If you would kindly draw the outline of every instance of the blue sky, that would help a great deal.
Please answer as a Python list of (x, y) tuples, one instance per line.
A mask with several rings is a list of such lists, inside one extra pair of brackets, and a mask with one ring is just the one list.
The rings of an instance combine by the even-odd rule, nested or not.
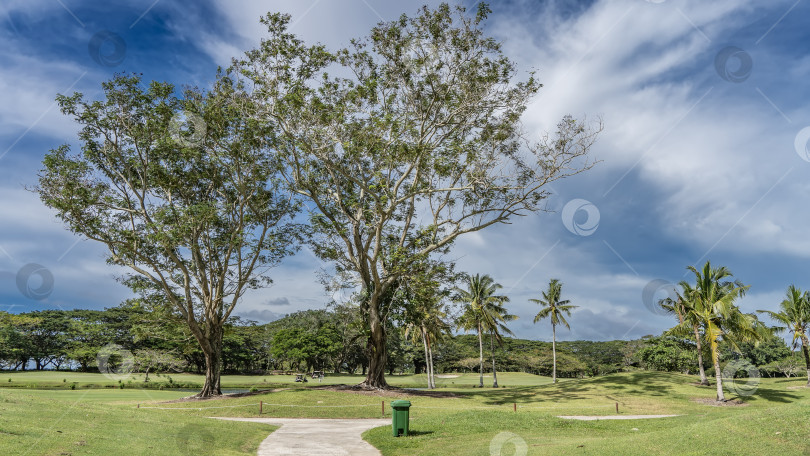
[[(460, 240), (454, 253), (461, 270), (492, 275), (512, 299), (511, 310), (521, 317), (511, 326), (519, 337), (550, 340), (550, 328), (531, 322), (537, 310), (530, 302), (553, 276), (564, 282), (563, 295), (579, 306), (570, 320), (573, 330), (557, 334), (562, 339), (604, 340), (657, 334), (672, 325), (671, 319), (653, 312), (641, 299), (645, 288), (657, 299), (665, 294), (657, 285), (687, 279), (686, 266), (707, 261), (727, 266), (752, 289), (740, 303), (746, 311), (776, 307), (789, 283), (809, 288), (810, 156), (810, 32), (806, 24), (810, 1), (758, 1), (612, 0), (584, 2), (493, 2), (488, 32), (499, 39), (522, 71), (536, 70), (544, 87), (524, 115), (526, 130), (541, 135), (566, 114), (603, 120), (605, 129), (593, 151), (600, 163), (589, 172), (555, 184), (549, 206), (554, 212), (532, 215)], [(53, 102), (55, 94), (79, 91), (98, 98), (101, 83), (117, 72), (142, 72), (145, 78), (206, 87), (218, 67), (256, 45), (264, 34), (257, 18), (269, 10), (292, 13), (292, 30), (309, 42), (319, 41), (334, 49), (367, 32), (376, 22), (414, 13), (423, 2), (389, 2), (378, 0), (224, 1), (135, 0), (111, 2), (68, 0), (6, 0), (0, 10), (0, 309), (15, 312), (61, 308), (101, 308), (114, 306), (132, 295), (114, 279), (124, 271), (108, 268), (102, 247), (70, 234), (26, 187), (34, 186), (42, 158), (49, 149), (64, 143), (76, 144), (76, 125), (59, 113)], [(261, 321), (296, 310), (321, 307), (328, 301), (314, 274), (323, 265), (305, 250), (273, 271), (274, 286), (247, 296), (237, 313)]]

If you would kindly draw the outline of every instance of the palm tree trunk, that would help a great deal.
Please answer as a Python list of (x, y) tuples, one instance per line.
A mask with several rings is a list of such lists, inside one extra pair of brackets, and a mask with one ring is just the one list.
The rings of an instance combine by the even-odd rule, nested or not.
[(552, 322), (553, 342), (552, 340), (553, 362), (553, 366), (552, 375), (553, 383), (557, 383), (556, 374), (556, 326)]
[(498, 388), (498, 387), (495, 358), (494, 347), (494, 337), (493, 333), (490, 333), (491, 345), (492, 364), (493, 366), (493, 388)]
[(717, 402), (724, 402), (725, 400), (724, 394), (722, 386), (722, 374), (720, 368), (719, 356), (719, 352), (716, 341), (711, 341), (710, 347), (711, 349), (712, 355), (716, 378), (717, 396)]
[(479, 382), (479, 387), (483, 389), (483, 351), (482, 334), (482, 330), (480, 322), (478, 326), (479, 352), (479, 371), (480, 375)]
[(424, 329), (420, 327), (421, 334), (423, 343), (425, 355), (425, 368), (427, 376), (428, 384), (428, 388), (431, 389), (430, 378), (429, 363), (428, 358), (429, 360), (429, 356), (428, 346)]
[(701, 341), (699, 331), (697, 325), (693, 325), (693, 326), (697, 348), (698, 362), (700, 374), (700, 385), (706, 386), (709, 384), (706, 376), (704, 367), (703, 362)]
[(802, 350), (804, 357), (806, 366), (806, 370), (808, 378), (806, 386), (810, 388), (810, 349), (808, 346), (808, 340), (807, 336), (803, 333), (801, 337), (802, 343)]
[(429, 372), (429, 389), (436, 389), (435, 381), (435, 377), (433, 360), (432, 351), (432, 342), (428, 335), (428, 352), (429, 368), (428, 366)]

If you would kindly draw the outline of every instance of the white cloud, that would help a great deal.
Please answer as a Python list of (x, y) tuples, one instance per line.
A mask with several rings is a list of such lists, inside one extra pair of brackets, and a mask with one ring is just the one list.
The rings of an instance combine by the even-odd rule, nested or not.
[[(571, 318), (572, 331), (560, 337), (574, 339), (633, 337), (659, 332), (672, 324), (668, 319), (651, 313), (641, 302), (641, 291), (653, 277), (642, 266), (670, 260), (665, 251), (625, 251), (636, 242), (630, 239), (620, 252), (640, 276), (624, 265), (604, 243), (608, 235), (625, 238), (643, 219), (658, 242), (689, 247), (688, 254), (735, 252), (754, 263), (763, 252), (782, 258), (810, 257), (810, 243), (805, 228), (810, 221), (806, 206), (810, 164), (801, 160), (792, 148), (796, 132), (810, 124), (810, 114), (800, 101), (810, 69), (810, 57), (791, 61), (782, 53), (769, 51), (767, 46), (778, 38), (778, 28), (758, 45), (753, 44), (786, 9), (751, 1), (723, 0), (707, 3), (694, 0), (656, 4), (633, 0), (599, 0), (578, 15), (561, 17), (552, 10), (527, 14), (534, 1), (513, 8), (494, 4), (489, 30), (505, 41), (505, 51), (525, 69), (536, 68), (545, 87), (525, 115), (529, 131), (549, 130), (563, 114), (603, 116), (606, 128), (594, 150), (604, 162), (586, 174), (555, 186), (560, 192), (550, 203), (553, 208), (572, 198), (588, 198), (602, 210), (602, 226), (590, 238), (577, 238), (563, 229), (559, 213), (531, 216), (460, 239), (450, 257), (458, 258), (460, 270), (491, 274), (512, 296), (511, 309), (522, 318), (513, 326), (520, 337), (550, 338), (548, 327), (530, 322), (538, 308), (527, 299), (537, 297), (552, 276), (565, 282), (564, 295), (580, 306)], [(364, 35), (380, 18), (393, 19), (403, 12), (413, 14), (422, 2), (403, 3), (351, 1), (216, 2), (215, 6), (229, 34), (199, 27), (200, 19), (174, 11), (168, 25), (177, 38), (193, 42), (220, 65), (256, 45), (265, 32), (257, 18), (271, 9), (292, 13), (293, 31), (309, 42), (322, 41), (334, 49), (347, 44), (349, 38)], [(1, 52), (0, 89), (5, 101), (0, 108), (0, 131), (7, 146), (53, 104), (53, 94), (63, 91), (85, 70), (70, 62), (42, 62), (7, 49)], [(0, 252), (0, 269), (10, 271), (25, 261), (54, 262), (75, 240), (30, 193), (0, 187), (0, 244), (17, 260), (13, 262)], [(321, 263), (303, 252), (270, 272), (275, 285), (247, 295), (236, 313), (257, 318), (322, 306), (329, 300), (314, 275)], [(69, 294), (113, 306), (126, 294), (103, 262), (103, 249), (88, 243), (79, 245), (52, 268), (59, 284), (52, 299), (70, 303)], [(712, 63), (717, 50), (728, 44), (740, 45), (754, 56), (754, 72), (748, 81), (734, 85), (719, 78)], [(30, 133), (60, 138), (74, 138), (76, 126), (53, 108)], [(741, 301), (745, 310), (774, 307), (783, 294), (781, 283), (776, 291), (761, 287)], [(4, 3), (5, 12), (34, 15), (46, 8), (61, 8), (50, 1)], [(757, 22), (756, 8), (769, 8), (767, 19)], [(600, 198), (630, 169), (630, 173), (606, 197)], [(634, 208), (642, 203), (654, 211), (642, 215)], [(792, 122), (787, 122), (765, 97), (769, 97)], [(78, 86), (95, 84), (93, 74)], [(670, 268), (682, 273), (685, 263)], [(769, 278), (765, 262), (760, 273)], [(633, 201), (618, 200), (632, 193)]]
[[(785, 88), (753, 85), (754, 78), (747, 84), (731, 84), (717, 77), (713, 62), (714, 55), (724, 44), (724, 37), (750, 22), (755, 2), (730, 1), (653, 4), (629, 1), (598, 1), (584, 13), (564, 21), (550, 21), (547, 14), (538, 17), (537, 21), (508, 15), (496, 16), (494, 30), (505, 40), (507, 52), (524, 65), (538, 68), (541, 82), (547, 83), (527, 112), (526, 120), (531, 130), (548, 130), (564, 113), (602, 115), (607, 126), (595, 150), (604, 161), (590, 174), (605, 187), (590, 189), (597, 194), (604, 194), (614, 186), (628, 185), (636, 173), (644, 185), (662, 194), (658, 203), (659, 226), (670, 236), (708, 249), (725, 236), (718, 249), (727, 250), (743, 244), (749, 249), (810, 257), (810, 243), (798, 227), (810, 222), (805, 210), (799, 212), (795, 189), (803, 172), (794, 172), (773, 188), (791, 167), (807, 169), (790, 147), (798, 129), (783, 118), (758, 91), (775, 93)], [(773, 61), (777, 56), (763, 52), (762, 63), (755, 61), (755, 69), (790, 68), (793, 81), (807, 79), (807, 62), (794, 65)], [(790, 117), (807, 116), (804, 107), (798, 104), (779, 107)], [(754, 43), (743, 44), (757, 56)], [(743, 222), (726, 233), (739, 219)], [(631, 175), (619, 181), (629, 170)]]

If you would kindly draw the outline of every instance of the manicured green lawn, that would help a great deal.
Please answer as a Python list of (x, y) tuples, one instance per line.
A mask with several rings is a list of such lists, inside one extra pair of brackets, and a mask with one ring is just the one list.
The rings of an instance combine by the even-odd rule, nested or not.
[[(49, 450), (43, 454), (105, 454), (122, 434), (128, 454), (155, 454), (155, 448), (170, 449), (159, 454), (182, 454), (185, 436), (193, 435), (216, 454), (236, 454), (240, 451), (253, 451), (270, 429), (249, 423), (219, 422), (204, 418), (211, 416), (258, 416), (258, 401), (263, 401), (264, 417), (380, 418), (382, 401), (385, 405), (385, 416), (390, 418), (390, 400), (404, 398), (411, 400), (410, 437), (393, 438), (389, 426), (368, 430), (363, 437), (386, 455), (468, 455), (515, 454), (513, 450), (525, 448), (528, 454), (593, 454), (624, 455), (661, 454), (712, 455), (761, 454), (810, 454), (810, 390), (801, 387), (805, 379), (762, 379), (755, 395), (744, 399), (746, 405), (717, 407), (693, 401), (698, 398), (714, 399), (714, 387), (697, 387), (693, 376), (650, 372), (636, 372), (550, 384), (520, 385), (531, 380), (521, 374), (498, 375), (507, 388), (468, 388), (469, 377), (459, 377), (455, 388), (441, 388), (440, 393), (454, 393), (456, 397), (427, 397), (401, 393), (370, 394), (293, 386), (277, 391), (246, 397), (194, 402), (158, 403), (190, 393), (148, 390), (67, 390), (49, 391), (0, 389), (0, 454), (15, 454), (38, 444)], [(615, 415), (615, 404), (619, 402), (620, 414), (676, 414), (680, 417), (649, 420), (604, 421), (572, 421), (560, 419), (557, 415)], [(13, 451), (3, 451), (7, 441), (16, 441)], [(173, 410), (152, 409), (147, 407), (177, 408)], [(206, 454), (202, 449), (187, 454)]]
[[(0, 372), (0, 387), (70, 388), (71, 384), (75, 383), (77, 388), (115, 386), (119, 385), (118, 380), (96, 373), (40, 371), (28, 371), (24, 372)], [(265, 375), (261, 376), (223, 375), (221, 381), (222, 388), (250, 388), (254, 386), (258, 388), (281, 386), (305, 386), (310, 387), (322, 385), (357, 384), (363, 381), (364, 375), (333, 375), (327, 374), (320, 383), (317, 379), (308, 378), (308, 382), (304, 384), (294, 382), (295, 375)], [(499, 373), (498, 377), (500, 386), (517, 386), (540, 385), (550, 383), (550, 378), (521, 373)], [(436, 377), (436, 384), (440, 387), (470, 387), (479, 385), (479, 374), (448, 374), (448, 376)], [(169, 376), (174, 383), (193, 384), (201, 388), (204, 381), (204, 376), (189, 374), (171, 374), (158, 376), (152, 373), (149, 380), (154, 384), (167, 384)], [(422, 388), (427, 386), (426, 375), (395, 375), (387, 377), (388, 382), (393, 386)], [(144, 374), (132, 374), (123, 380), (125, 388), (129, 381), (140, 383), (144, 381)], [(492, 384), (492, 375), (484, 375), (484, 384), (489, 388)]]
[[(499, 439), (505, 442), (502, 454), (513, 454), (514, 446), (509, 440), (525, 446), (529, 454), (668, 454), (807, 454), (810, 450), (810, 390), (796, 387), (804, 385), (805, 379), (762, 379), (756, 395), (744, 399), (747, 405), (716, 407), (693, 401), (700, 398), (713, 400), (715, 392), (713, 387), (698, 387), (693, 376), (650, 372), (636, 372), (536, 386), (520, 386), (498, 389), (445, 388), (440, 392), (455, 392), (456, 398), (406, 397), (413, 403), (410, 411), (412, 436), (394, 439), (388, 426), (365, 432), (364, 437), (386, 455), (441, 455), (454, 454), (489, 455), (492, 443), (497, 448)], [(385, 416), (390, 417), (389, 401), (403, 396), (389, 394), (375, 395), (308, 389), (290, 389), (246, 398), (211, 401), (206, 405), (247, 405), (263, 400), (265, 415), (280, 417), (320, 417), (373, 418), (381, 416), (380, 402), (385, 401)], [(640, 414), (674, 414), (683, 416), (662, 419), (617, 421), (572, 421), (560, 419), (557, 415), (613, 415), (618, 401), (621, 415)], [(258, 405), (231, 409), (177, 410), (177, 414), (217, 416), (256, 416)]]
[(0, 389), (0, 455), (194, 455), (236, 455), (255, 454), (259, 444), (275, 427), (255, 423), (229, 423), (226, 427), (220, 422), (194, 415), (178, 416), (177, 412), (157, 410), (139, 410), (134, 407), (139, 402), (154, 400), (164, 401), (182, 397), (183, 393), (162, 391), (108, 390), (57, 391)]

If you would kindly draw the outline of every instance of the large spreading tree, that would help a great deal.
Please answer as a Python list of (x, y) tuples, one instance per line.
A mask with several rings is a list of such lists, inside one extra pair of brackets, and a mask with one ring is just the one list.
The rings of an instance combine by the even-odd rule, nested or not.
[[(290, 219), (297, 207), (279, 185), (277, 161), (262, 148), (262, 130), (252, 123), (232, 80), (220, 76), (210, 92), (187, 91), (178, 97), (173, 86), (163, 83), (143, 84), (139, 75), (120, 75), (103, 85), (104, 99), (89, 102), (79, 93), (57, 99), (63, 113), (72, 116), (80, 125), (81, 152), (72, 155), (67, 145), (51, 151), (45, 158), (37, 190), (43, 203), (54, 209), (71, 231), (107, 246), (109, 264), (128, 268), (131, 273), (125, 281), (140, 293), (158, 295), (180, 314), (201, 347), (206, 362), (206, 378), (200, 397), (220, 395), (220, 371), (222, 366), (223, 326), (246, 291), (268, 283), (267, 269), (291, 252), (297, 229)], [(189, 129), (179, 128), (186, 118)]]
[(386, 388), (386, 323), (396, 290), (412, 273), (412, 266), (449, 247), (457, 237), (511, 221), (516, 217), (544, 210), (550, 182), (584, 171), (593, 165), (587, 154), (602, 126), (591, 127), (569, 116), (560, 120), (555, 132), (530, 139), (522, 127), (521, 115), (541, 86), (532, 74), (518, 82), (516, 64), (505, 55), (500, 43), (485, 33), (483, 26), (490, 9), (482, 2), (474, 15), (459, 7), (422, 8), (416, 15), (376, 25), (367, 37), (353, 41), (350, 47), (333, 52), (320, 45), (307, 45), (288, 31), (290, 17), (276, 13), (263, 18), (270, 35), (235, 65), (235, 72), (249, 81), (249, 96), (256, 104), (255, 120), (265, 126), (267, 144), (284, 160), (283, 173), (291, 190), (301, 196), (311, 211), (314, 253), (336, 265), (337, 273), (350, 275), (358, 289), (368, 333), (369, 368), (363, 387)]

